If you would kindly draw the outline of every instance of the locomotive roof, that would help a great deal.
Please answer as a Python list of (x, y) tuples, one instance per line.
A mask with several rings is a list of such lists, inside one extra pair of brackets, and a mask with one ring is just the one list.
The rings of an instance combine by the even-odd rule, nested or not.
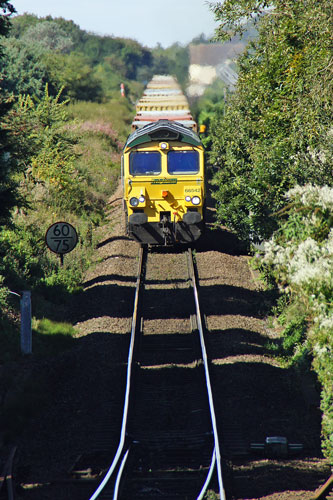
[(200, 146), (203, 144), (197, 134), (190, 129), (178, 123), (164, 119), (163, 119), (153, 122), (141, 128), (136, 130), (128, 136), (125, 146), (125, 148), (135, 146), (156, 140), (166, 140), (170, 141), (175, 140), (191, 144), (195, 146)]

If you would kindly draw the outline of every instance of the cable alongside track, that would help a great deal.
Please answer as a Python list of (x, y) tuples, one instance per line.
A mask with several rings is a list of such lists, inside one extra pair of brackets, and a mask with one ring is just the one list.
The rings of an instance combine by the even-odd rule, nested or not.
[[(203, 498), (213, 478), (217, 476), (217, 487), (221, 500), (225, 500), (221, 466), (221, 457), (205, 341), (203, 324), (199, 302), (195, 266), (191, 249), (186, 252), (188, 276), (177, 280), (169, 279), (170, 291), (163, 290), (163, 301), (158, 280), (156, 286), (153, 279), (145, 283), (145, 312), (141, 313), (141, 293), (146, 272), (146, 251), (141, 248), (132, 322), (127, 374), (127, 383), (120, 440), (116, 455), (102, 482), (90, 499), (116, 499), (163, 498), (169, 500), (178, 498), (199, 499)], [(181, 316), (182, 329), (188, 324), (188, 331), (180, 334), (167, 335), (162, 332), (149, 331), (156, 318), (166, 317), (163, 323), (166, 327), (168, 321), (173, 322), (172, 315)], [(184, 253), (176, 255), (181, 268)], [(193, 290), (194, 304), (190, 296)], [(175, 304), (178, 311), (174, 312)], [(150, 259), (157, 256), (150, 255)]]

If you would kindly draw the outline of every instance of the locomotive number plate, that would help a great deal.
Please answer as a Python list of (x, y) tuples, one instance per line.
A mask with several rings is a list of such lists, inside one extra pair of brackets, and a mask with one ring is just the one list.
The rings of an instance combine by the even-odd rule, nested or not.
[(158, 178), (160, 179), (156, 179), (151, 182), (151, 185), (162, 184), (177, 184), (178, 179), (176, 178)]

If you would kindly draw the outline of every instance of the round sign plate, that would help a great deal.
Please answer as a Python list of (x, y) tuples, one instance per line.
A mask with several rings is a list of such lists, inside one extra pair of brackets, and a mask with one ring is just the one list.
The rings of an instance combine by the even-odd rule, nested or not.
[(78, 236), (76, 231), (74, 227), (70, 224), (66, 222), (56, 222), (48, 228), (45, 238), (48, 248), (53, 252), (62, 255), (72, 251), (75, 247), (78, 241)]

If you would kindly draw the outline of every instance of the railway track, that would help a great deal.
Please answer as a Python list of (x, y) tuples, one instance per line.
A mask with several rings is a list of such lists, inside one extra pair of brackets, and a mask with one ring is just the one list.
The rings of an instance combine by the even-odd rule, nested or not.
[[(173, 267), (181, 269), (179, 277), (157, 278), (154, 274), (154, 255), (150, 255), (147, 263), (147, 250), (141, 247), (132, 322), (123, 423), (119, 445), (115, 458), (99, 487), (92, 496), (90, 500), (116, 498), (123, 500), (139, 498), (190, 499), (203, 498), (209, 485), (213, 484), (221, 499), (225, 499), (221, 467), (221, 460), (207, 356), (204, 338), (203, 324), (199, 304), (195, 264), (191, 250), (173, 256), (177, 261)], [(177, 331), (170, 332), (170, 323), (175, 324)], [(165, 285), (166, 281), (170, 287), (166, 294)], [(187, 274), (183, 272), (187, 265)]]
[(6, 488), (7, 494), (7, 500), (14, 500), (13, 471), (12, 473), (13, 466), (13, 462), (17, 447), (13, 446), (10, 451), (7, 459), (5, 463), (1, 472), (0, 479), (0, 496)]
[(333, 500), (333, 473), (328, 479), (322, 486), (318, 488), (311, 499), (312, 500)]
[[(210, 488), (219, 493), (222, 500), (226, 498), (222, 478), (220, 455), (214, 435), (214, 416), (209, 409), (210, 397), (208, 387), (209, 371), (205, 351), (202, 319), (199, 304), (196, 282), (196, 265), (191, 252), (165, 255), (156, 251), (150, 255), (142, 248), (139, 255), (138, 273), (131, 330), (130, 350), (128, 357), (127, 383), (123, 422), (119, 444), (114, 460), (108, 469), (108, 463), (115, 450), (114, 436), (115, 432), (114, 406), (110, 405), (110, 411), (104, 411), (105, 422), (101, 425), (99, 441), (96, 445), (95, 456), (83, 456), (72, 472), (72, 479), (65, 479), (60, 483), (76, 483), (77, 492), (67, 497), (85, 499), (91, 498), (130, 500), (143, 498), (154, 499), (195, 499), (204, 498), (205, 489)], [(13, 449), (0, 473), (0, 498), (11, 500), (16, 498), (12, 478), (12, 467), (15, 449)], [(224, 427), (220, 430), (223, 437), (223, 454), (229, 459), (238, 456), (237, 431)], [(333, 477), (315, 491), (310, 500), (333, 500)], [(157, 257), (163, 262), (173, 261), (173, 265), (159, 276), (161, 265), (153, 265)], [(243, 487), (245, 499), (246, 480)]]

